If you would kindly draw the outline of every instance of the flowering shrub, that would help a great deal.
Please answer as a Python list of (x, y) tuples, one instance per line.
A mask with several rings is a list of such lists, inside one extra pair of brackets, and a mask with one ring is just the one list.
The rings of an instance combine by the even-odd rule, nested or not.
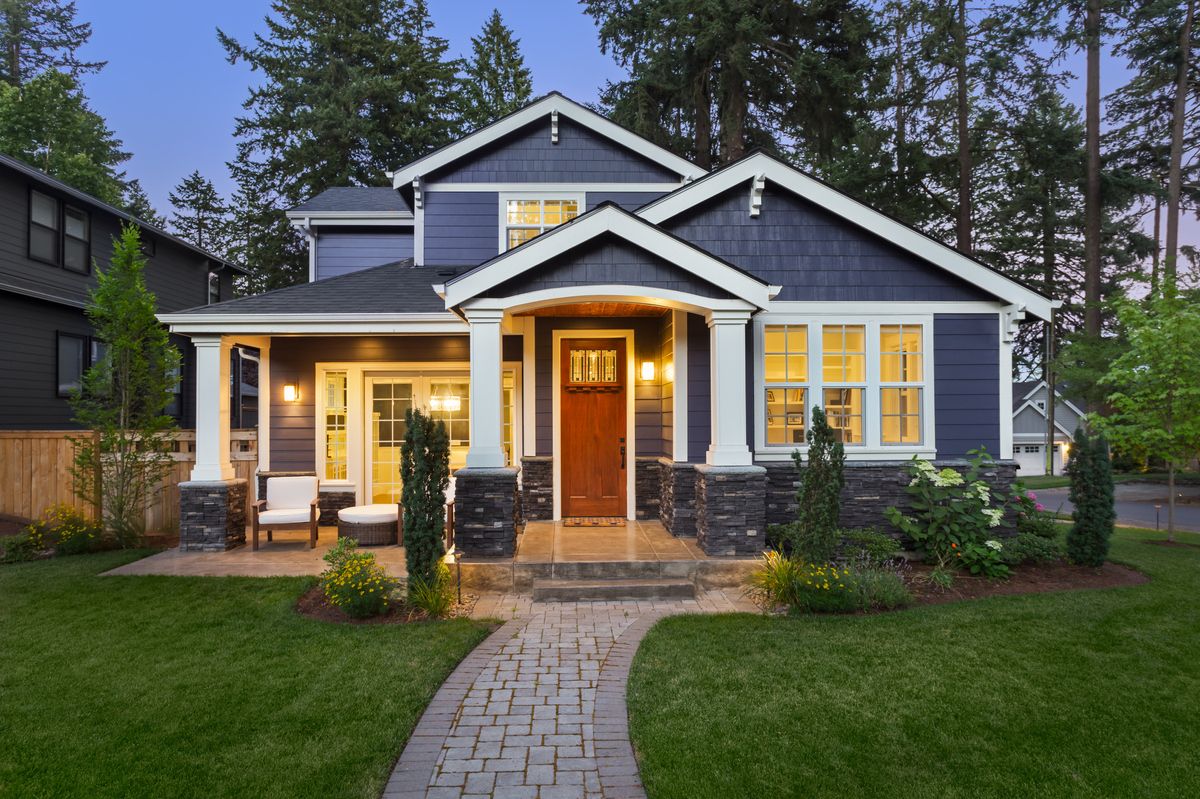
[(1037, 501), (1037, 496), (1034, 492), (1018, 489), (1013, 498), (1016, 506), (1017, 514), (1017, 529), (1019, 533), (1026, 533), (1049, 539), (1057, 538), (1058, 532), (1055, 516), (1047, 511), (1042, 503)]
[(386, 610), (396, 583), (376, 561), (374, 554), (357, 551), (357, 542), (353, 539), (339, 539), (338, 543), (323, 557), (330, 566), (321, 574), (321, 586), (329, 603), (356, 618), (363, 618), (381, 614)]
[[(860, 596), (855, 575), (851, 568), (828, 564), (813, 564), (796, 557), (788, 557), (776, 551), (770, 551), (764, 557), (763, 567), (751, 575), (749, 593), (760, 606), (768, 611), (784, 605), (793, 613), (849, 612), (860, 608)], [(875, 591), (868, 591), (867, 596), (874, 596)]]
[(57, 504), (46, 510), (40, 520), (30, 525), (25, 529), (33, 536), (35, 530), (46, 548), (53, 548), (58, 555), (79, 554), (90, 551), (99, 545), (103, 529), (74, 507), (64, 504)]
[(895, 507), (887, 508), (886, 515), (890, 522), (924, 549), (929, 560), (935, 563), (939, 573), (947, 575), (950, 567), (961, 567), (990, 576), (1004, 576), (1008, 571), (998, 557), (1003, 546), (990, 538), (990, 531), (1001, 524), (1004, 513), (1003, 500), (993, 496), (991, 488), (979, 478), (980, 469), (992, 460), (985, 451), (974, 452), (965, 475), (949, 468), (939, 470), (927, 461), (914, 458), (909, 469), (911, 480), (906, 490), (911, 496), (912, 513), (905, 514)]

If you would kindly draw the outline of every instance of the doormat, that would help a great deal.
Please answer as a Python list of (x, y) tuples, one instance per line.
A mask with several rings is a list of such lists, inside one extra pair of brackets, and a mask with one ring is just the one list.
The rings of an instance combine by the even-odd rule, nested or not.
[(626, 523), (626, 519), (619, 517), (567, 517), (562, 520), (563, 527), (623, 527)]

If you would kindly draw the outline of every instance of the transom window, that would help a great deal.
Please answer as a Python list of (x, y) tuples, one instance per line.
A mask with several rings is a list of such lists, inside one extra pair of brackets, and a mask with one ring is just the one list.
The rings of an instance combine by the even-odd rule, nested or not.
[(552, 228), (569, 221), (580, 214), (582, 203), (581, 198), (558, 197), (536, 198), (532, 197), (522, 198), (518, 197), (504, 200), (504, 235), (503, 250), (512, 249)]

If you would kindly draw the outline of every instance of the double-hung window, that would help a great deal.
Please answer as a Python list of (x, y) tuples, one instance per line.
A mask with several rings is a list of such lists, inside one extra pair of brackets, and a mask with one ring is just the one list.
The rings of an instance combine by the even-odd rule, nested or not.
[(768, 445), (804, 444), (807, 410), (809, 365), (808, 352), (808, 325), (794, 325), (767, 325), (764, 331), (764, 369), (766, 424), (766, 441)]
[(45, 261), (56, 265), (59, 263), (60, 229), (59, 203), (56, 199), (36, 191), (30, 191), (30, 223), (29, 240), (30, 256), (35, 259)]
[(573, 219), (581, 213), (583, 202), (582, 196), (542, 196), (501, 196), (503, 220), (501, 250), (505, 251), (516, 247), (557, 226)]
[(58, 397), (68, 397), (81, 388), (83, 374), (91, 363), (91, 350), (89, 336), (58, 332), (57, 337), (57, 366), (56, 393)]
[(823, 408), (838, 440), (845, 445), (860, 445), (864, 443), (864, 399), (867, 381), (866, 366), (866, 329), (864, 325), (827, 324), (822, 327), (822, 348)]
[(63, 203), (55, 198), (32, 189), (30, 195), (29, 254), (31, 258), (53, 264), (85, 275), (90, 272), (91, 255), (90, 244), (90, 215), (86, 211)]
[(921, 443), (921, 412), (924, 388), (923, 365), (923, 327), (918, 324), (882, 324), (879, 332), (881, 441), (885, 445), (916, 445)]

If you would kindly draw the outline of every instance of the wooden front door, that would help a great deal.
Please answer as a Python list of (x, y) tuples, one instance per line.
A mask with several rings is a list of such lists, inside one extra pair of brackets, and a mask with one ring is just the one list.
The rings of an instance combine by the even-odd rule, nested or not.
[(562, 515), (566, 517), (592, 516), (625, 517), (627, 510), (627, 468), (633, 457), (627, 446), (626, 343), (624, 338), (562, 339), (560, 356), (561, 392), (559, 423), (562, 485), (561, 489)]

